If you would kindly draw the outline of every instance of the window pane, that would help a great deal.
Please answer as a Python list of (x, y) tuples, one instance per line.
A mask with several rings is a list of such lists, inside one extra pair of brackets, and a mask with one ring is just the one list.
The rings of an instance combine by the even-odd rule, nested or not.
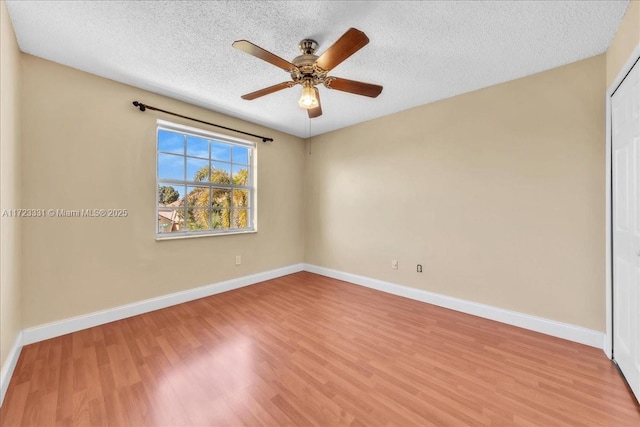
[(226, 163), (216, 162), (212, 162), (211, 181), (212, 183), (227, 184), (231, 184), (230, 175), (230, 164)]
[(233, 179), (233, 184), (237, 185), (241, 185), (245, 186), (248, 185), (248, 167), (245, 165), (236, 165), (232, 165)]
[(184, 214), (184, 210), (180, 208), (176, 208), (158, 207), (158, 216), (157, 233), (174, 233), (183, 231), (182, 226), (183, 223), (182, 218)]
[(158, 151), (181, 154), (184, 154), (184, 135), (164, 130), (158, 130)]
[(187, 136), (187, 155), (197, 157), (208, 159), (209, 157), (209, 144), (208, 140), (192, 136)]
[(158, 179), (167, 179), (184, 180), (184, 156), (180, 156), (167, 154), (158, 153)]
[(233, 149), (233, 163), (238, 163), (246, 165), (249, 163), (248, 160), (248, 148), (244, 147), (234, 146)]
[(179, 206), (185, 193), (185, 187), (183, 186), (167, 184), (160, 183), (158, 186), (158, 199), (159, 205), (166, 206)]
[(187, 211), (187, 227), (189, 231), (202, 231), (210, 229), (209, 222), (209, 209), (195, 208), (188, 208)]
[(211, 212), (211, 223), (213, 229), (226, 229), (230, 228), (230, 213), (229, 209), (213, 209)]
[(214, 160), (229, 162), (231, 161), (230, 158), (231, 149), (230, 145), (222, 143), (215, 141), (211, 141), (211, 158)]
[(211, 200), (211, 189), (208, 187), (204, 187), (189, 186), (187, 189), (187, 206), (190, 207), (209, 208)]
[(212, 193), (211, 206), (215, 208), (226, 208), (230, 207), (231, 201), (230, 203), (231, 197), (231, 191), (227, 189), (213, 188)]
[(207, 182), (209, 181), (210, 175), (209, 161), (207, 160), (187, 157), (187, 181)]
[(179, 199), (176, 203), (180, 202), (180, 205), (184, 206), (184, 198), (186, 195), (186, 186), (180, 185), (172, 185), (179, 194)]
[(231, 228), (248, 228), (248, 209), (234, 209), (232, 212), (232, 223)]
[(233, 207), (237, 207), (246, 208), (249, 206), (249, 191), (247, 190), (233, 190)]

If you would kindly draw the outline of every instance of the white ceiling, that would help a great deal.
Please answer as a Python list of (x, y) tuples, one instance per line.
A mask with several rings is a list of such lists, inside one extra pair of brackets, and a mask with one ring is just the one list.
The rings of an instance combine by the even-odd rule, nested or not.
[[(438, 100), (546, 70), (605, 52), (609, 45), (628, 5), (629, 1), (378, 1), (321, 1), (299, 2), (271, 1), (40, 1), (6, 0), (21, 51), (46, 59), (302, 137), (312, 136)], [(297, 107), (300, 85), (252, 101), (241, 100), (240, 95), (289, 80), (288, 74), (276, 67), (231, 47), (233, 40), (246, 39), (290, 61), (299, 54), (297, 45), (302, 38), (314, 38), (319, 44), (318, 53), (322, 53), (351, 26), (368, 34), (370, 43), (333, 70), (330, 75), (382, 85), (385, 89), (378, 98), (372, 99), (320, 87), (323, 116), (309, 120), (306, 111)]]

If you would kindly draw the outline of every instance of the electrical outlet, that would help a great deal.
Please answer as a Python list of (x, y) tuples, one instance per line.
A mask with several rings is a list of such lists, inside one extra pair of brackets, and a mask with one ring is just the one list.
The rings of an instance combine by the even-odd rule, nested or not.
[(235, 258), (235, 265), (240, 265), (241, 263), (241, 256), (239, 255), (238, 254)]
[(396, 260), (392, 260), (391, 263), (391, 268), (394, 270), (398, 270), (398, 261)]
[(423, 271), (422, 266), (423, 265), (419, 264), (417, 266), (417, 271), (418, 273), (422, 273)]

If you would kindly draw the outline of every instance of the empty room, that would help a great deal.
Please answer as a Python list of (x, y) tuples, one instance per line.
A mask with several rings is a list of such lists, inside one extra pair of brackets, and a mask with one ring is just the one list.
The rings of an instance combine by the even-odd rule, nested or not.
[(640, 0), (566, 1), (0, 1), (0, 426), (640, 426)]

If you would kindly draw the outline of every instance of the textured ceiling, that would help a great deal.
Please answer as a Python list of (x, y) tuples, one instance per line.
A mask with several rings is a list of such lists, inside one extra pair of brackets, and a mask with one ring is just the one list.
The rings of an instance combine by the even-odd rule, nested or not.
[[(40, 1), (6, 0), (21, 51), (46, 59), (302, 137), (312, 136), (438, 100), (535, 73), (605, 52), (611, 41), (628, 5), (628, 1), (441, 1), (311, 2), (257, 1), (207, 2), (185, 1)], [(241, 100), (240, 95), (288, 80), (288, 74), (281, 69), (230, 47), (234, 40), (246, 39), (290, 61), (299, 54), (297, 46), (302, 38), (314, 38), (319, 44), (318, 53), (322, 53), (351, 26), (368, 34), (370, 43), (333, 70), (330, 75), (382, 85), (385, 89), (378, 98), (372, 99), (320, 87), (323, 115), (313, 120), (296, 104), (301, 90), (299, 85), (252, 101)]]

